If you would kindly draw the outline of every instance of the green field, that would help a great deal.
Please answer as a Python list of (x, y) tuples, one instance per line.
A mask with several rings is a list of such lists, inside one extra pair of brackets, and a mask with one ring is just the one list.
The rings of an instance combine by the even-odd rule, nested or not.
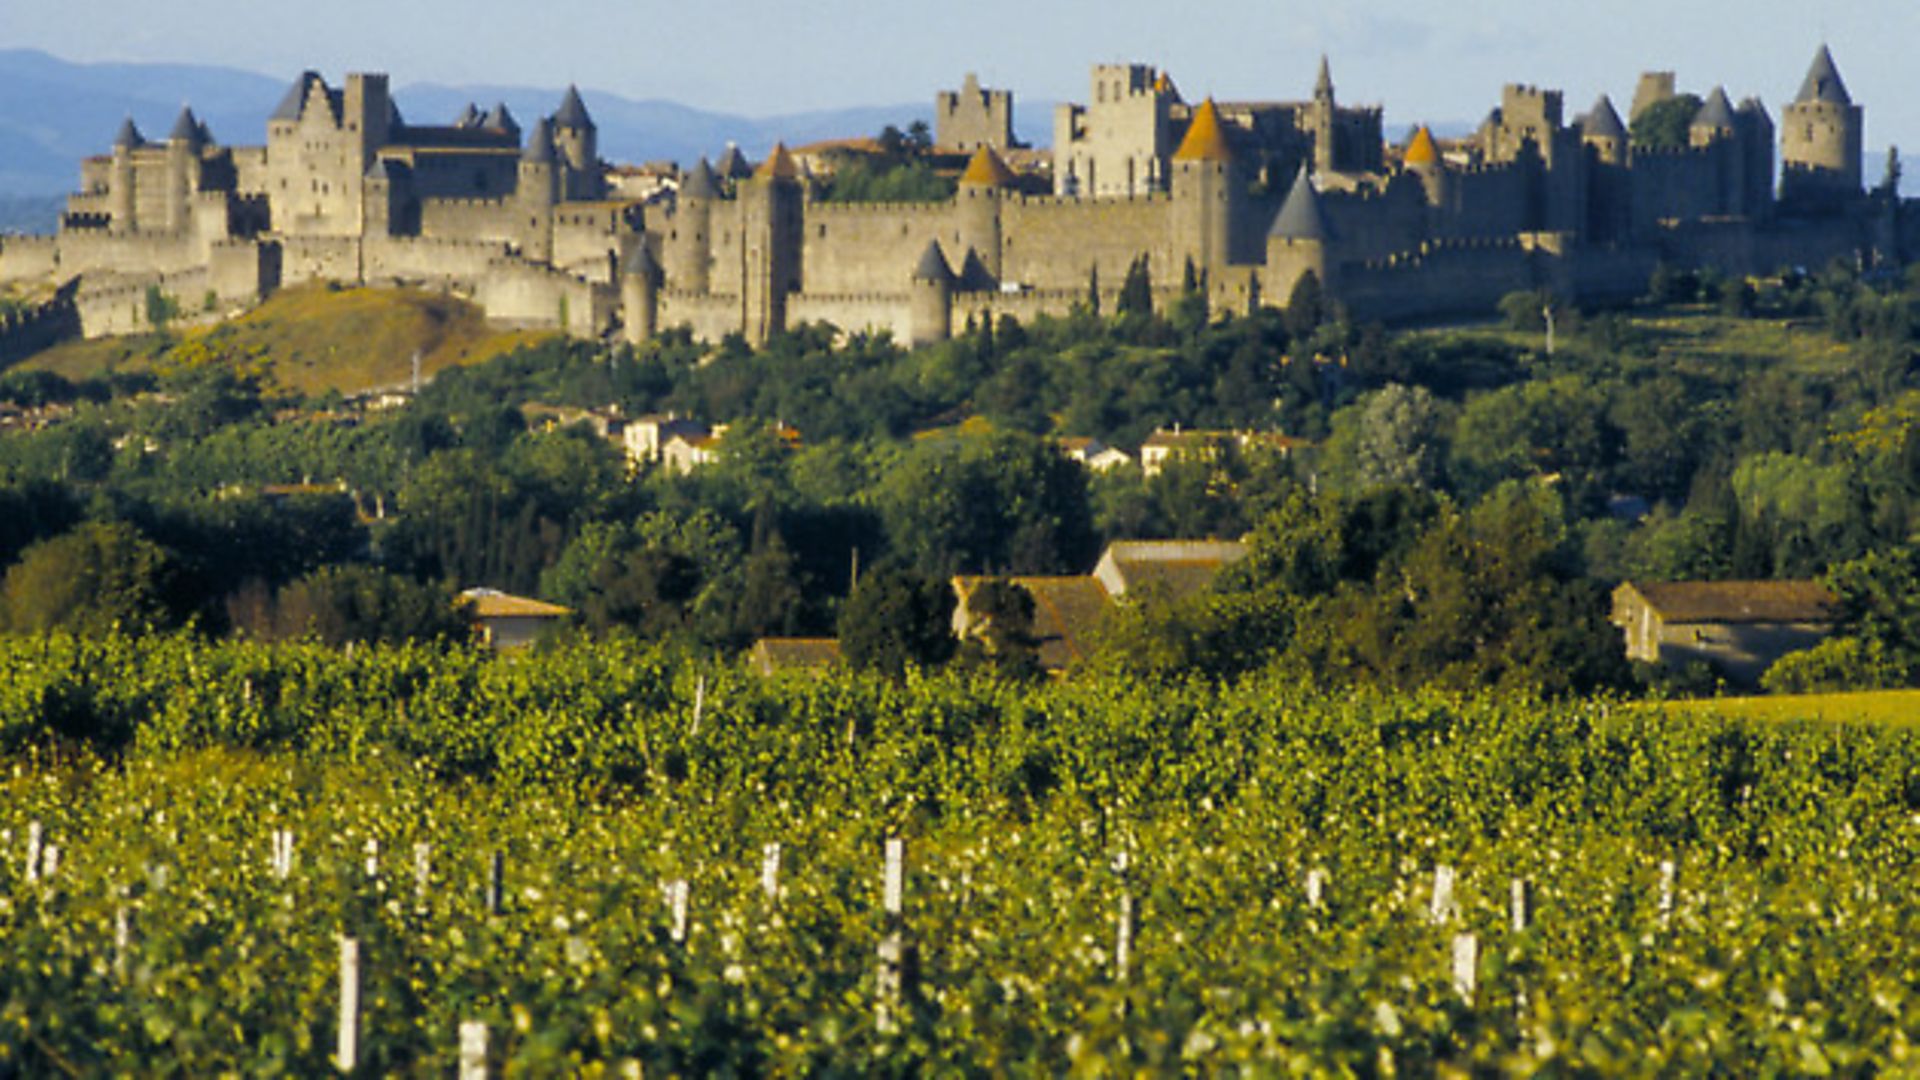
[(1689, 716), (1713, 715), (1748, 721), (1816, 721), (1828, 723), (1910, 725), (1920, 719), (1920, 691), (1894, 691), (1729, 698), (1664, 703), (1661, 707), (1670, 715)]
[[(1902, 728), (1748, 722), (1625, 707), (1362, 693), (1330, 697), (1274, 679), (1235, 688), (1086, 682), (1028, 687), (959, 678), (757, 680), (732, 668), (617, 642), (502, 662), (466, 651), (58, 639), (0, 639), (0, 740), (16, 766), (0, 784), (0, 1074), (320, 1075), (339, 1046), (341, 935), (360, 950), (357, 1068), (365, 1075), (452, 1073), (464, 1023), (485, 1024), (490, 1062), (510, 1075), (1307, 1073), (1328, 1075), (1905, 1074), (1916, 1070), (1920, 910), (1910, 887), (1920, 860), (1920, 740)], [(904, 842), (899, 914), (888, 911), (885, 854), (890, 838)], [(503, 872), (496, 911), (487, 898), (496, 854)], [(767, 844), (781, 852), (768, 891)]]

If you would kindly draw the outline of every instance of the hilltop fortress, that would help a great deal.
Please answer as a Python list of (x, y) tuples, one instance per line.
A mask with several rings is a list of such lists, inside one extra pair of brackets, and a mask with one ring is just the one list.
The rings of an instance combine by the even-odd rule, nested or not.
[[(1445, 147), (1423, 126), (1400, 148), (1385, 143), (1381, 109), (1340, 105), (1325, 61), (1306, 101), (1187, 103), (1169, 76), (1144, 65), (1095, 66), (1089, 101), (1057, 109), (1048, 195), (1020, 182), (1001, 154), (1012, 146), (1012, 94), (967, 85), (936, 97), (939, 146), (973, 154), (951, 200), (904, 205), (822, 201), (818, 182), (779, 146), (755, 169), (731, 154), (717, 170), (702, 160), (648, 199), (612, 198), (594, 124), (577, 90), (525, 131), (503, 106), (468, 111), (448, 126), (414, 126), (399, 114), (384, 75), (350, 75), (340, 89), (306, 72), (269, 116), (264, 147), (224, 146), (185, 108), (164, 141), (148, 141), (128, 120), (107, 154), (85, 160), (57, 236), (0, 240), (0, 284), (51, 287), (87, 336), (146, 329), (159, 297), (173, 318), (217, 318), (287, 285), (309, 281), (416, 284), (469, 296), (500, 322), (638, 342), (679, 326), (708, 341), (736, 333), (756, 343), (792, 325), (826, 321), (845, 332), (884, 331), (913, 344), (942, 340), (986, 318), (1062, 313), (1096, 298), (1111, 306), (1134, 266), (1145, 265), (1156, 307), (1197, 286), (1218, 311), (1285, 305), (1308, 273), (1359, 318), (1391, 321), (1490, 311), (1509, 292), (1543, 288), (1574, 302), (1639, 296), (1658, 263), (1752, 275), (1836, 260), (1898, 265), (1920, 246), (1920, 229), (1892, 190), (1862, 186), (1862, 117), (1824, 46), (1777, 126), (1761, 102), (1712, 91), (1691, 121), (1685, 147), (1637, 147), (1608, 97), (1569, 121), (1560, 92), (1513, 85), (1474, 135)], [(1633, 115), (1677, 97), (1673, 75), (1642, 77)]]

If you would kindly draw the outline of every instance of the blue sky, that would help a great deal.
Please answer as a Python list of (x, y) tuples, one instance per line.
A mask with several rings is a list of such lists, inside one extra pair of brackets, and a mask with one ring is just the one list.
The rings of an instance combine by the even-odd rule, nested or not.
[(287, 77), (301, 69), (389, 71), (397, 82), (493, 82), (551, 86), (571, 81), (637, 98), (671, 98), (697, 107), (762, 116), (817, 108), (921, 101), (970, 70), (1030, 101), (1084, 98), (1090, 63), (1138, 59), (1169, 69), (1188, 97), (1293, 98), (1306, 94), (1319, 53), (1330, 53), (1342, 100), (1386, 104), (1390, 123), (1478, 120), (1496, 100), (1502, 82), (1527, 82), (1565, 89), (1571, 114), (1607, 90), (1624, 108), (1641, 69), (1676, 69), (1683, 87), (1703, 93), (1723, 82), (1735, 99), (1758, 94), (1778, 116), (1823, 38), (1830, 42), (1854, 97), (1868, 107), (1870, 147), (1895, 142), (1920, 151), (1920, 98), (1904, 54), (1920, 41), (1920, 4), (1912, 0), (1746, 0), (1546, 0), (1250, 2), (995, 0), (926, 4), (910, 0), (552, 0), (509, 4), (486, 0), (5, 0), (0, 5), (0, 46), (40, 48), (73, 60), (156, 60), (219, 63)]

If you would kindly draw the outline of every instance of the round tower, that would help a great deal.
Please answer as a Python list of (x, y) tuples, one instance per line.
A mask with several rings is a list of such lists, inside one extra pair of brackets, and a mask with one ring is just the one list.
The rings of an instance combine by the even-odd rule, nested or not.
[(113, 144), (109, 202), (110, 217), (109, 230), (115, 233), (130, 233), (136, 228), (133, 153), (145, 145), (145, 141), (129, 114), (118, 130)]
[(1448, 205), (1450, 201), (1448, 188), (1450, 178), (1440, 154), (1437, 143), (1428, 127), (1421, 124), (1410, 138), (1402, 158), (1404, 168), (1421, 182), (1429, 206), (1439, 207)]
[(988, 275), (998, 284), (1002, 275), (1002, 234), (1001, 201), (1003, 193), (1016, 185), (1018, 179), (997, 153), (988, 145), (982, 144), (975, 151), (959, 182), (956, 196), (957, 222), (956, 249), (963, 251), (971, 249)]
[(911, 348), (951, 339), (954, 277), (939, 243), (935, 240), (930, 242), (912, 271), (909, 283), (908, 342)]
[(550, 122), (543, 118), (535, 126), (523, 150), (519, 165), (516, 198), (526, 223), (521, 248), (527, 258), (540, 262), (551, 263), (553, 255), (553, 211), (557, 198), (556, 154)]
[(660, 268), (653, 258), (644, 236), (621, 266), (622, 319), (625, 339), (628, 343), (637, 345), (653, 337), (657, 330), (660, 277)]
[(1580, 123), (1582, 142), (1592, 150), (1595, 158), (1601, 164), (1615, 166), (1626, 165), (1629, 141), (1627, 129), (1609, 97), (1603, 93)]
[(1738, 123), (1730, 100), (1723, 87), (1716, 87), (1689, 124), (1689, 145), (1695, 148), (1701, 148), (1732, 139), (1737, 135)]
[(167, 149), (167, 228), (170, 233), (184, 232), (190, 224), (190, 199), (195, 185), (195, 166), (201, 143), (200, 127), (190, 108), (183, 106), (169, 135)]
[(712, 253), (711, 236), (713, 201), (718, 197), (718, 184), (707, 161), (703, 156), (680, 184), (672, 217), (667, 245), (668, 270), (678, 289), (696, 293), (706, 293), (710, 290)]
[(1276, 303), (1284, 304), (1300, 280), (1310, 271), (1316, 276), (1324, 288), (1332, 288), (1335, 267), (1328, 250), (1333, 236), (1307, 167), (1303, 165), (1267, 236), (1267, 264), (1261, 293)]
[(1863, 110), (1853, 102), (1826, 45), (1821, 46), (1794, 102), (1785, 109), (1781, 126), (1783, 175), (1782, 201), (1801, 211), (1822, 211), (1835, 209), (1862, 193), (1862, 168)]
[(552, 118), (552, 136), (558, 163), (564, 174), (563, 195), (569, 199), (593, 199), (599, 197), (601, 184), (597, 146), (597, 130), (576, 87), (570, 85), (559, 108)]
[(1172, 157), (1173, 226), (1176, 232), (1170, 249), (1188, 258), (1199, 271), (1219, 270), (1232, 262), (1233, 228), (1240, 215), (1240, 187), (1235, 176), (1233, 151), (1213, 100), (1209, 97), (1195, 110), (1183, 140)]
[(757, 345), (785, 329), (786, 297), (802, 288), (800, 250), (802, 244), (804, 199), (798, 167), (783, 144), (778, 143), (753, 176), (737, 186), (743, 236), (745, 332), (750, 343)]

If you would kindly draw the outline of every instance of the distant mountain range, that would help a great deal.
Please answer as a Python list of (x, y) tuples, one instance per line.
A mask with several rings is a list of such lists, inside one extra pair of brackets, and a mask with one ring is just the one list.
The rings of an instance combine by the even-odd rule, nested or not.
[[(122, 119), (131, 114), (145, 135), (156, 139), (168, 132), (181, 105), (189, 103), (222, 143), (257, 146), (264, 141), (266, 119), (298, 72), (278, 79), (227, 67), (138, 63), (72, 63), (35, 50), (0, 50), (0, 223), (26, 205), (6, 196), (35, 196), (35, 207), (75, 186), (82, 157), (106, 152)], [(586, 87), (582, 91), (599, 130), (602, 156), (617, 163), (674, 160), (689, 164), (701, 155), (716, 156), (732, 141), (758, 159), (777, 139), (796, 144), (824, 139), (874, 134), (889, 123), (904, 128), (915, 120), (932, 122), (931, 100), (917, 104), (862, 107), (755, 118), (705, 111), (665, 100), (636, 101)], [(471, 100), (484, 108), (502, 100), (525, 125), (557, 108), (565, 87), (412, 85), (397, 87), (394, 95), (405, 118), (420, 125), (450, 123)], [(1022, 138), (1043, 143), (1051, 139), (1051, 106), (1033, 103), (1018, 110)], [(327, 73), (337, 85), (340, 74)]]

